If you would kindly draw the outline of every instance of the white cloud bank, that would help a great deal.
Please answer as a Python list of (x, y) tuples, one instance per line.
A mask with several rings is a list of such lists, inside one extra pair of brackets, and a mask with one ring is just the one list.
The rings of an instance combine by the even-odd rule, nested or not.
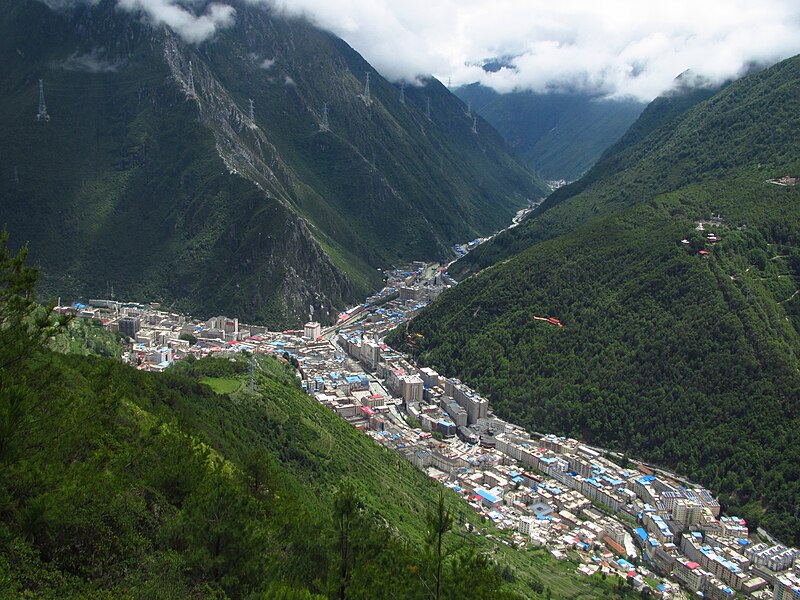
[(149, 20), (155, 24), (164, 24), (168, 26), (189, 43), (199, 43), (213, 36), (217, 30), (231, 26), (235, 19), (235, 9), (229, 5), (217, 3), (212, 3), (205, 7), (203, 13), (197, 14), (191, 9), (192, 4), (206, 4), (202, 2), (178, 2), (174, 0), (118, 0), (118, 6), (123, 9), (131, 11), (142, 11), (148, 16)]
[[(458, 85), (477, 81), (503, 92), (519, 89), (537, 90), (573, 89), (649, 100), (670, 87), (675, 76), (688, 69), (714, 83), (738, 75), (750, 63), (772, 63), (800, 52), (800, 2), (796, 0), (672, 0), (668, 2), (633, 0), (359, 0), (243, 0), (249, 4), (275, 7), (291, 15), (303, 15), (346, 40), (387, 78), (408, 81), (432, 74), (442, 81)], [(204, 0), (116, 0), (119, 8), (144, 15), (154, 24), (166, 24), (190, 43), (200, 43), (235, 22), (236, 11), (229, 3)], [(486, 59), (511, 56), (508, 67), (489, 74), (480, 67)], [(41, 0), (57, 9), (77, 2), (96, 4), (99, 0)]]
[[(210, 38), (219, 30), (231, 26), (235, 21), (236, 10), (231, 5), (205, 0), (116, 0), (117, 7), (134, 14), (139, 13), (145, 15), (148, 21), (155, 25), (167, 25), (188, 43), (200, 43)], [(77, 5), (97, 5), (102, 0), (40, 0), (54, 10), (68, 9)]]
[[(503, 92), (515, 89), (581, 89), (613, 95), (631, 95), (648, 101), (670, 87), (675, 76), (688, 69), (715, 82), (737, 75), (750, 63), (772, 63), (800, 52), (800, 3), (796, 0), (672, 0), (666, 3), (634, 0), (436, 0), (248, 0), (252, 3), (274, 4), (289, 14), (305, 14), (318, 24), (345, 39), (384, 75), (394, 79), (413, 80), (416, 76), (430, 74), (454, 85), (479, 81)], [(487, 74), (480, 66), (487, 58), (511, 56), (511, 67)]]

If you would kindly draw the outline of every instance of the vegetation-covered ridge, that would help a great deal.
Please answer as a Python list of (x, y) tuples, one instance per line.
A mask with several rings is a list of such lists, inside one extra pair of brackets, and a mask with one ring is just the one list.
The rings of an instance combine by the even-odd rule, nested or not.
[[(25, 253), (9, 254), (4, 237), (0, 246), (0, 583), (4, 597), (71, 598), (407, 598), (625, 598), (630, 593), (598, 578), (577, 580), (543, 553), (520, 553), (464, 533), (463, 522), (478, 520), (452, 495), (400, 457), (379, 446), (300, 390), (293, 368), (274, 359), (259, 355), (251, 388), (248, 358), (191, 360), (163, 374), (141, 373), (110, 358), (53, 353), (44, 347), (50, 338), (66, 335), (71, 345), (84, 334), (63, 334), (68, 323), (36, 305), (32, 291), (38, 274), (24, 264)], [(108, 349), (94, 335), (85, 335), (100, 352)]]
[[(435, 80), (406, 88), (405, 97), (341, 40), (301, 20), (287, 18), (266, 7), (235, 0), (236, 23), (200, 45), (185, 44), (166, 27), (152, 27), (111, 0), (75, 4), (70, 10), (53, 10), (37, 0), (0, 0), (0, 57), (4, 66), (0, 82), (7, 92), (0, 101), (0, 146), (8, 160), (0, 178), (0, 218), (15, 234), (15, 239), (30, 240), (33, 256), (45, 269), (43, 291), (66, 297), (105, 297), (113, 287), (117, 297), (162, 301), (201, 316), (235, 312), (244, 320), (278, 326), (307, 318), (311, 305), (318, 320), (332, 321), (343, 306), (359, 301), (381, 282), (377, 269), (414, 260), (446, 257), (452, 243), (500, 229), (528, 199), (546, 194), (545, 186), (507, 154), (502, 138), (482, 120), (474, 133), (464, 105)], [(37, 120), (38, 80), (42, 79), (49, 120)], [(370, 96), (365, 97), (365, 73), (370, 72)]]
[[(445, 294), (409, 324), (409, 332), (422, 334), (415, 347), (420, 361), (457, 376), (487, 394), (498, 413), (536, 430), (568, 434), (669, 466), (713, 488), (728, 511), (765, 527), (787, 543), (800, 544), (800, 447), (795, 436), (800, 427), (800, 188), (767, 181), (800, 172), (800, 142), (795, 134), (800, 113), (800, 57), (734, 83), (708, 99), (639, 133), (608, 155), (583, 179), (561, 193), (523, 224), (487, 245), (482, 257), (473, 258), (472, 269), (497, 261)], [(564, 328), (532, 319), (533, 315), (557, 316)], [(405, 332), (389, 341), (403, 345)]]
[(616, 142), (637, 118), (644, 107), (643, 102), (632, 99), (610, 99), (599, 96), (575, 92), (538, 93), (530, 91), (519, 91), (502, 94), (476, 83), (457, 88), (454, 93), (491, 124), (503, 136), (519, 158), (535, 172), (547, 180), (575, 180), (586, 172), (609, 146)]

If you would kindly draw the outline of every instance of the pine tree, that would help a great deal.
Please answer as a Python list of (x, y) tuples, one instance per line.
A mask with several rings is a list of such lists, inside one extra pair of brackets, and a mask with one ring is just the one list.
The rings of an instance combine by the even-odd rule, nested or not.
[(24, 361), (42, 349), (46, 341), (68, 324), (69, 316), (57, 316), (53, 314), (54, 305), (44, 308), (36, 303), (35, 288), (39, 278), (38, 268), (26, 266), (27, 244), (14, 255), (8, 247), (8, 232), (4, 229), (0, 235), (0, 460), (6, 458), (14, 435), (18, 433), (25, 418), (25, 405), (31, 394), (29, 383), (23, 378), (17, 376)]
[(439, 496), (435, 510), (427, 515), (428, 537), (428, 542), (432, 550), (435, 571), (433, 596), (436, 600), (440, 600), (442, 587), (442, 572), (446, 556), (444, 545), (444, 536), (451, 528), (453, 524), (453, 519), (452, 514), (446, 509), (444, 493), (441, 490)]
[(354, 556), (352, 536), (358, 509), (358, 500), (351, 484), (344, 484), (338, 491), (334, 506), (338, 541), (339, 559), (337, 597), (341, 600), (347, 599), (348, 588), (354, 561)]

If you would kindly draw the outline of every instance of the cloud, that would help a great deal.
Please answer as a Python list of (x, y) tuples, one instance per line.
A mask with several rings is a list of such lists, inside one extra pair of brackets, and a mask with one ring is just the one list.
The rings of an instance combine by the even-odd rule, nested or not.
[(275, 63), (276, 62), (274, 59), (264, 58), (260, 63), (260, 68), (266, 70), (270, 69)]
[[(291, 15), (304, 15), (346, 40), (383, 74), (392, 79), (411, 81), (428, 73), (457, 85), (479, 81), (500, 91), (574, 89), (649, 100), (672, 86), (675, 77), (688, 69), (713, 83), (738, 75), (751, 63), (771, 63), (800, 52), (800, 4), (795, 0), (673, 0), (667, 4), (631, 0), (562, 0), (556, 3), (545, 0), (403, 0), (247, 0), (252, 4), (266, 4)], [(482, 63), (503, 56), (510, 64), (494, 72), (485, 72)]]
[(104, 73), (117, 72), (126, 62), (122, 59), (111, 60), (105, 57), (105, 51), (94, 49), (89, 52), (84, 54), (74, 53), (58, 65), (61, 68), (70, 71), (74, 71), (94, 73)]
[(229, 27), (235, 22), (235, 9), (230, 5), (215, 3), (208, 4), (202, 14), (195, 14), (192, 6), (198, 4), (202, 7), (206, 3), (187, 0), (182, 2), (175, 0), (118, 0), (118, 7), (133, 12), (142, 11), (153, 24), (165, 24), (189, 43), (199, 43), (210, 38), (220, 29)]
[[(209, 2), (205, 0), (116, 0), (116, 6), (131, 13), (142, 13), (154, 25), (165, 24), (189, 43), (199, 43), (210, 39), (219, 30), (229, 27), (234, 24), (236, 11), (232, 6), (223, 3)], [(96, 5), (102, 0), (39, 0), (54, 10), (65, 10), (80, 5)]]

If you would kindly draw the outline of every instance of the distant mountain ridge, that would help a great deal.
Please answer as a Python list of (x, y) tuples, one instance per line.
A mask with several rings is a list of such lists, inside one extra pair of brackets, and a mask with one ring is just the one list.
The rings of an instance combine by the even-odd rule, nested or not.
[[(785, 542), (800, 544), (800, 447), (795, 436), (800, 424), (800, 192), (792, 177), (800, 173), (800, 56), (738, 80), (718, 92), (691, 93), (655, 100), (633, 127), (581, 180), (554, 193), (525, 222), (475, 250), (451, 269), (463, 282), (443, 295), (389, 341), (402, 347), (409, 334), (420, 333), (415, 351), (420, 361), (459, 377), (489, 396), (497, 412), (536, 430), (566, 434), (669, 466), (712, 487), (727, 511), (745, 518), (751, 527), (762, 525)], [(557, 317), (565, 327), (559, 329), (531, 318), (535, 315)]]
[[(463, 104), (433, 79), (422, 87), (406, 86), (402, 103), (399, 88), (386, 81), (343, 41), (304, 22), (236, 1), (236, 23), (200, 45), (188, 45), (166, 27), (151, 27), (107, 1), (56, 12), (38, 1), (0, 1), (0, 52), (4, 65), (1, 84), (10, 93), (0, 100), (0, 146), (6, 159), (0, 191), (0, 217), (17, 239), (30, 239), (32, 255), (45, 267), (44, 292), (66, 296), (116, 295), (163, 301), (199, 314), (234, 312), (246, 319), (280, 326), (313, 316), (327, 322), (345, 305), (359, 300), (380, 283), (379, 268), (416, 259), (447, 258), (450, 244), (501, 228), (520, 206), (547, 193), (545, 186), (507, 155), (502, 139), (481, 120), (475, 134)], [(50, 122), (35, 122), (39, 78), (43, 80)], [(366, 72), (370, 73), (370, 99), (364, 100)]]
[(605, 99), (597, 95), (575, 92), (538, 93), (530, 91), (518, 91), (502, 94), (476, 83), (457, 88), (453, 92), (496, 128), (523, 162), (544, 178), (550, 180), (575, 180), (588, 170), (607, 147), (616, 142), (636, 119), (645, 107), (643, 102), (631, 99)]

